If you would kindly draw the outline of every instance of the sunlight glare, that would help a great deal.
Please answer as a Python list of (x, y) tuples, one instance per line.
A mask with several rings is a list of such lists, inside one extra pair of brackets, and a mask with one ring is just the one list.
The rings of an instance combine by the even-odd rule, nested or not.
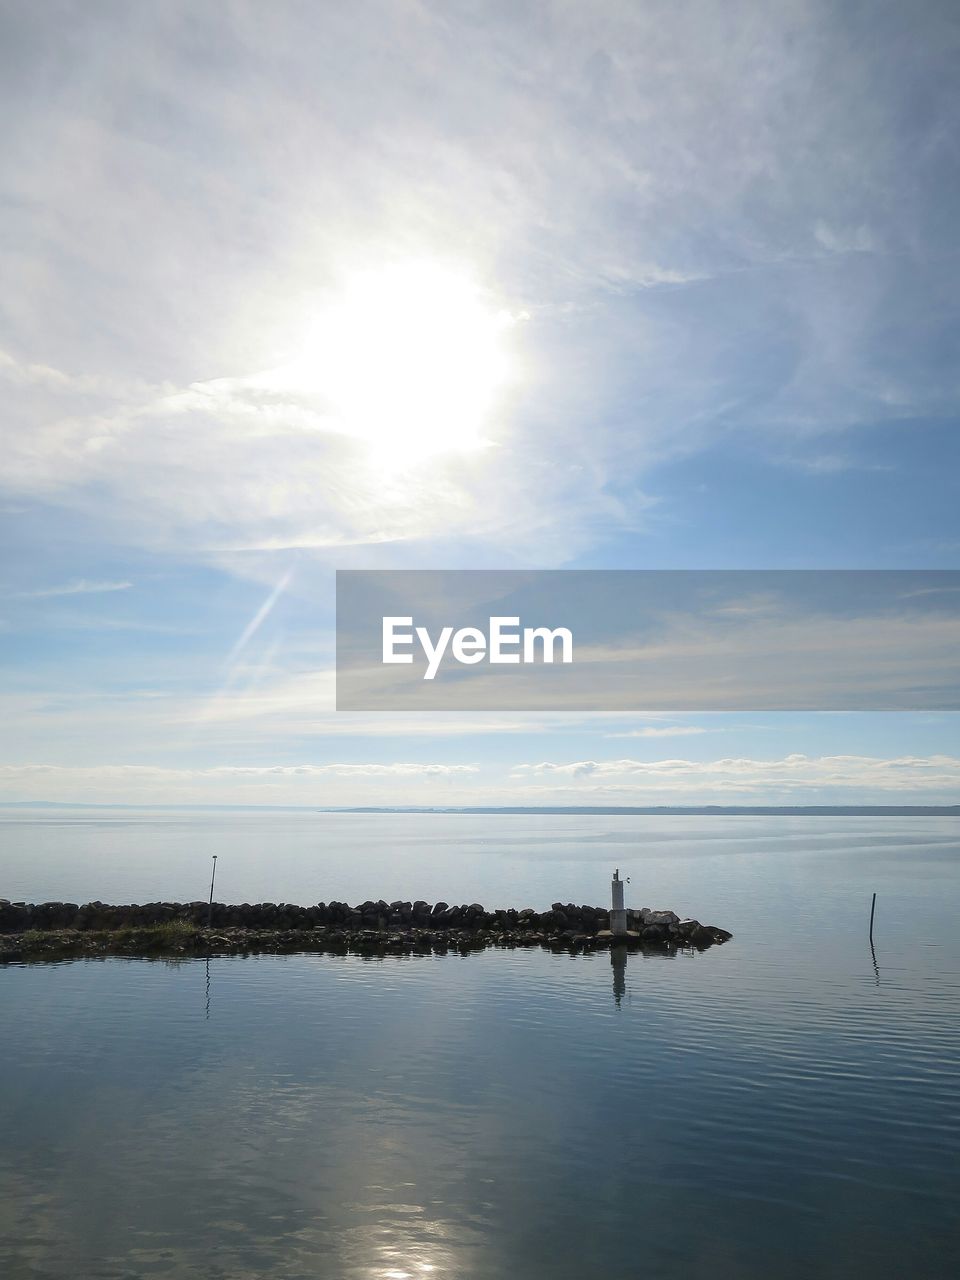
[(505, 311), (494, 309), (470, 277), (430, 263), (411, 263), (357, 274), (348, 281), (339, 299), (320, 315), (296, 364), (301, 382), (326, 398), (341, 429), (368, 442), (379, 456), (417, 461), (443, 452), (472, 450), (489, 443), (482, 435), (508, 381), (509, 365), (503, 335), (516, 320)]

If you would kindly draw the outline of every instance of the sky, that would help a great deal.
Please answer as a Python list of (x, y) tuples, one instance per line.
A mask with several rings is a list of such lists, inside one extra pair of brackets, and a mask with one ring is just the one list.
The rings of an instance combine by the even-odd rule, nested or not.
[(0, 270), (0, 800), (120, 803), (447, 804), (953, 803), (960, 799), (960, 745), (954, 713), (338, 713), (334, 707), (334, 571), (352, 568), (960, 568), (957, 480), (960, 13), (950, 2), (612, 3), (252, 3), (0, 2)]

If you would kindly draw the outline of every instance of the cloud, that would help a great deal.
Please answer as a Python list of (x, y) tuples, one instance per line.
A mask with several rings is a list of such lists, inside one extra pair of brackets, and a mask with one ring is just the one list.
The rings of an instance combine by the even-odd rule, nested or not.
[[(349, 434), (322, 404), (319, 394), (287, 388), (271, 390), (261, 377), (216, 379), (90, 412), (51, 413), (36, 420), (28, 432), (11, 430), (5, 438), (4, 487), (82, 515), (112, 539), (221, 563), (233, 553), (321, 550), (466, 537), (504, 545), (554, 523), (553, 503), (562, 504), (573, 475), (561, 472), (530, 492), (506, 453), (494, 450), (472, 455), (468, 466), (455, 455), (434, 457), (417, 464), (384, 463), (375, 448)], [(567, 554), (578, 535), (572, 530), (546, 559)]]
[(37, 599), (118, 592), (130, 589), (133, 584), (128, 581), (92, 581), (80, 579), (70, 583), (16, 593), (19, 597)]
[(628, 758), (602, 761), (584, 760), (561, 763), (546, 761), (515, 766), (512, 775), (516, 780), (545, 779), (578, 792), (629, 793), (641, 797), (696, 794), (765, 796), (770, 803), (770, 797), (810, 797), (823, 792), (864, 794), (887, 793), (900, 796), (921, 793), (955, 797), (960, 786), (960, 758), (946, 755), (882, 758), (857, 755), (811, 756), (795, 753), (778, 759), (724, 758), (707, 762), (682, 759), (643, 761)]
[(792, 754), (778, 758), (729, 757), (706, 762), (676, 758), (648, 761), (634, 759), (550, 761), (517, 764), (508, 773), (471, 763), (334, 761), (329, 763), (225, 764), (194, 768), (168, 767), (151, 764), (112, 764), (69, 766), (52, 763), (0, 765), (0, 795), (9, 800), (113, 803), (355, 805), (543, 805), (610, 804), (614, 805), (705, 804), (955, 804), (960, 786), (960, 758), (944, 754), (891, 757)]
[(197, 769), (175, 769), (146, 765), (120, 764), (89, 767), (68, 767), (46, 764), (0, 765), (0, 779), (16, 779), (40, 775), (69, 777), (80, 776), (89, 779), (141, 778), (159, 781), (222, 780), (233, 778), (309, 778), (329, 776), (346, 777), (394, 777), (439, 776), (477, 772), (479, 766), (401, 762), (387, 764), (333, 762), (335, 763), (257, 766), (239, 765), (223, 765)]
[[(628, 475), (633, 496), (650, 461), (697, 448), (733, 422), (771, 439), (955, 407), (956, 388), (914, 320), (951, 297), (937, 253), (950, 251), (949, 127), (914, 145), (908, 108), (917, 77), (948, 122), (949, 45), (934, 14), (908, 28), (868, 27), (866, 16), (789, 1), (758, 29), (750, 3), (652, 8), (605, 2), (555, 8), (546, 27), (523, 6), (497, 9), (478, 25), (439, 5), (375, 4), (372, 22), (329, 8), (307, 19), (297, 7), (279, 7), (268, 22), (245, 0), (215, 14), (177, 1), (114, 24), (88, 6), (67, 3), (63, 22), (26, 6), (9, 25), (5, 87), (7, 325), (0, 375), (7, 379), (5, 488), (109, 524), (112, 540), (211, 558), (243, 550), (372, 546), (442, 537), (502, 548), (523, 545), (556, 564), (637, 518), (643, 502), (615, 497)], [(272, 394), (256, 381), (298, 346), (342, 271), (426, 256), (470, 261), (508, 308), (531, 316), (522, 345), (525, 393), (491, 425), (498, 448), (396, 480), (333, 429), (323, 405), (302, 394)], [(202, 75), (191, 49), (219, 50)]]
[(223, 686), (213, 691), (193, 689), (175, 667), (171, 678), (153, 688), (136, 685), (145, 676), (140, 662), (113, 669), (95, 684), (75, 679), (68, 667), (61, 682), (38, 688), (35, 679), (17, 681), (7, 692), (0, 690), (0, 718), (6, 731), (3, 759), (12, 764), (29, 757), (65, 759), (64, 753), (83, 752), (83, 758), (138, 759), (147, 741), (155, 759), (177, 760), (185, 749), (218, 759), (253, 750), (259, 756), (281, 742), (287, 751), (295, 744), (307, 756), (319, 741), (368, 740), (380, 749), (389, 741), (391, 753), (409, 750), (412, 741), (462, 738), (468, 742), (505, 736), (594, 732), (609, 727), (609, 718), (549, 714), (536, 716), (486, 712), (425, 716), (419, 713), (351, 713), (334, 711), (333, 672), (270, 673), (258, 675), (254, 667), (234, 669)]
[(149, 764), (104, 764), (80, 766), (39, 763), (0, 766), (0, 796), (10, 800), (121, 804), (128, 803), (317, 804), (328, 805), (417, 803), (430, 803), (434, 789), (469, 780), (480, 770), (476, 764), (402, 762), (341, 762), (262, 765), (231, 764), (197, 768), (167, 767)]
[(159, 388), (138, 380), (120, 381), (103, 375), (71, 374), (44, 364), (31, 363), (17, 358), (11, 352), (0, 348), (0, 376), (14, 386), (24, 386), (42, 389), (61, 395), (104, 398), (123, 401), (132, 397), (158, 393)]
[(868, 225), (864, 224), (854, 227), (843, 228), (833, 227), (822, 220), (818, 220), (814, 229), (814, 236), (818, 244), (831, 253), (856, 253), (875, 252), (879, 247), (877, 238)]
[(648, 726), (643, 728), (627, 731), (604, 734), (605, 737), (618, 739), (637, 738), (647, 739), (697, 735), (709, 732), (706, 728), (695, 726), (670, 726), (658, 727)]
[[(544, 598), (530, 588), (537, 575), (461, 575), (466, 591), (475, 589), (474, 623), (500, 591), (518, 615), (530, 597), (534, 613), (548, 598), (554, 624), (562, 622), (574, 631), (574, 659), (569, 665), (525, 664), (509, 672), (487, 663), (465, 668), (449, 661), (435, 682), (423, 680), (424, 661), (401, 667), (381, 663), (378, 609), (432, 622), (433, 596), (442, 590), (432, 576), (408, 582), (384, 577), (378, 594), (341, 593), (339, 681), (340, 706), (366, 710), (465, 710), (472, 709), (600, 711), (634, 710), (638, 716), (696, 714), (713, 711), (951, 709), (960, 705), (957, 658), (960, 647), (960, 613), (951, 607), (951, 596), (930, 598), (930, 607), (904, 603), (899, 584), (879, 574), (799, 575), (777, 574), (777, 593), (736, 599), (738, 574), (690, 581), (683, 575), (653, 574), (651, 580), (569, 574), (543, 578)], [(445, 616), (455, 604), (441, 595)]]

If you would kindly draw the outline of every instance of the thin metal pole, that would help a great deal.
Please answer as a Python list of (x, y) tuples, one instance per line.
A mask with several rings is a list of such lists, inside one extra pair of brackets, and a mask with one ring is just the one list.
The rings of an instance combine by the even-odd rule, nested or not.
[(212, 855), (213, 864), (208, 909), (208, 913), (207, 928), (212, 927), (212, 913), (213, 899), (215, 875), (216, 875), (217, 855)]
[(869, 938), (872, 946), (873, 940), (873, 930), (875, 910), (877, 895), (875, 891), (872, 896), (869, 930)]

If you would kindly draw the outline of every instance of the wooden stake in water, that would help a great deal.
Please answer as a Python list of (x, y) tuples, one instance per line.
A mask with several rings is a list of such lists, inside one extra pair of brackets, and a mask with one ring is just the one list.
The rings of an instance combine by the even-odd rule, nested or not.
[(869, 938), (872, 946), (873, 940), (873, 928), (877, 893), (875, 891), (872, 896), (869, 930)]
[(212, 855), (213, 864), (208, 909), (208, 913), (207, 928), (212, 927), (212, 911), (214, 886), (216, 871), (217, 855)]

